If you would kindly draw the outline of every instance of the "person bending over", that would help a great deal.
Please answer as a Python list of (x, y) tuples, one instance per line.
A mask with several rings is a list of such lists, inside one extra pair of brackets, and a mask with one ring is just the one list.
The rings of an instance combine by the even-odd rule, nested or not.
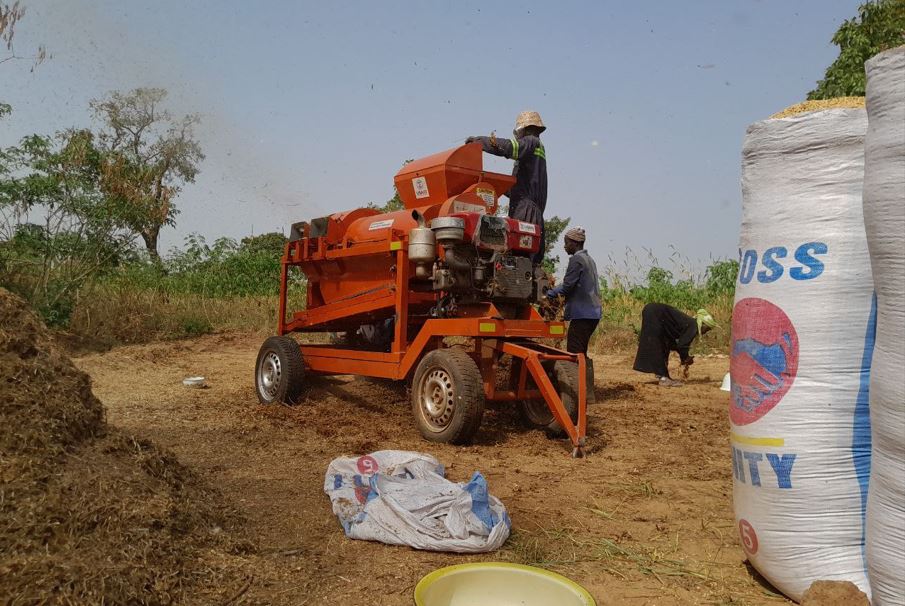
[(671, 306), (660, 303), (649, 303), (642, 309), (642, 321), (637, 354), (633, 367), (636, 371), (655, 374), (661, 386), (675, 387), (683, 384), (669, 376), (668, 361), (671, 350), (678, 352), (686, 374), (689, 366), (695, 362), (689, 351), (694, 339), (717, 326), (712, 316), (704, 309), (699, 309), (694, 317), (690, 316)]

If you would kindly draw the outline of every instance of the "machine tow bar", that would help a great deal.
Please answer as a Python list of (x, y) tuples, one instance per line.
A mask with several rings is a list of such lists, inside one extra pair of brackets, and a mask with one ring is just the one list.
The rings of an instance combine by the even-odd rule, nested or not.
[(584, 449), (586, 441), (586, 437), (581, 437), (577, 446), (574, 447), (572, 451), (572, 458), (584, 458), (585, 456)]

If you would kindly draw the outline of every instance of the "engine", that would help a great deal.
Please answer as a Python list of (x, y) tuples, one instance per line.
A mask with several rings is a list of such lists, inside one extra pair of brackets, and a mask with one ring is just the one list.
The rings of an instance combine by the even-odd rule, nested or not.
[[(474, 212), (434, 218), (429, 227), (423, 226), (410, 231), (409, 258), (417, 264), (416, 276), (434, 291), (445, 291), (462, 303), (486, 300), (501, 303), (539, 303), (548, 284), (545, 272), (534, 268), (531, 257), (539, 248), (539, 226), (530, 223)], [(440, 250), (440, 255), (431, 256), (429, 249)]]

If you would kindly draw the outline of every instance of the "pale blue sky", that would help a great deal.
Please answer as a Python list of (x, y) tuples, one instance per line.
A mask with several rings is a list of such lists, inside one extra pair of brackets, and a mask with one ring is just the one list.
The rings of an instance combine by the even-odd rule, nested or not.
[[(164, 250), (191, 232), (235, 237), (287, 228), (291, 222), (390, 198), (393, 176), (403, 161), (452, 147), (471, 134), (510, 133), (518, 111), (538, 109), (549, 129), (544, 134), (550, 185), (547, 213), (570, 217), (589, 231), (589, 249), (603, 267), (610, 256), (622, 261), (627, 246), (642, 256), (646, 246), (664, 260), (672, 245), (700, 268), (711, 257), (735, 257), (740, 216), (740, 150), (746, 126), (804, 98), (838, 52), (828, 41), (842, 20), (856, 15), (859, 0), (802, 0), (583, 2), (292, 2), (24, 0), (29, 11), (16, 36), (19, 53), (43, 42), (55, 57), (31, 73), (26, 62), (0, 64), (0, 97), (14, 106), (14, 114), (0, 123), (0, 146), (14, 144), (22, 135), (89, 124), (88, 101), (111, 90), (156, 85), (170, 90), (173, 111), (203, 114), (199, 137), (207, 156), (197, 182), (181, 193), (179, 226), (161, 234)], [(489, 166), (508, 173), (510, 163), (487, 157)]]

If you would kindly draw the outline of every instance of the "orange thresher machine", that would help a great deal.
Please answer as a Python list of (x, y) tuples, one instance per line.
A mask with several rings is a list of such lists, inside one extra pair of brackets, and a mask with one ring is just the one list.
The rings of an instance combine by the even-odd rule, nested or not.
[[(294, 403), (302, 392), (306, 374), (354, 374), (400, 380), (412, 378), (411, 403), (418, 428), (426, 439), (438, 442), (467, 443), (479, 428), (486, 400), (518, 401), (523, 416), (531, 425), (569, 436), (575, 456), (582, 456), (586, 430), (585, 358), (532, 340), (563, 337), (564, 323), (545, 320), (532, 305), (542, 300), (549, 285), (544, 272), (533, 267), (530, 257), (540, 246), (540, 226), (494, 215), (500, 195), (514, 185), (514, 177), (483, 171), (481, 144), (472, 143), (409, 163), (398, 172), (394, 180), (405, 209), (384, 214), (368, 207), (294, 224), (282, 261), (278, 336), (267, 339), (258, 354), (255, 377), (259, 401)], [(287, 310), (287, 283), (293, 266), (307, 275), (307, 304), (304, 310)], [(346, 333), (342, 344), (301, 344), (284, 335), (293, 332)], [(496, 382), (500, 358), (506, 353), (512, 357), (509, 383), (501, 388)], [(444, 337), (471, 337), (474, 350), (445, 344)]]

